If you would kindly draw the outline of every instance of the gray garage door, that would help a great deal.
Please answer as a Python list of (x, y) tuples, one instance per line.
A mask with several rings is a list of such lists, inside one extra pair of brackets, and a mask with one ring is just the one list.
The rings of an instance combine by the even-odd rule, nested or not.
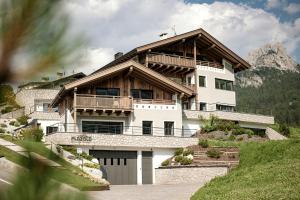
[(90, 150), (89, 153), (94, 156), (94, 157), (99, 159), (104, 178), (106, 177), (106, 178), (110, 183), (111, 184), (116, 185), (137, 184), (137, 152), (135, 151), (120, 151), (98, 150)]

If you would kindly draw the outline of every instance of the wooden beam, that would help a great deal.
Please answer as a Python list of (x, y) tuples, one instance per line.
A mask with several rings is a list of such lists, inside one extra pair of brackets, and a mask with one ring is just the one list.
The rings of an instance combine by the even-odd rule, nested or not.
[(126, 78), (131, 74), (133, 70), (133, 66), (132, 65), (129, 69), (129, 70), (125, 76), (124, 77)]
[(206, 52), (207, 51), (211, 49), (215, 48), (216, 45), (214, 44), (213, 43), (210, 47), (206, 48)]

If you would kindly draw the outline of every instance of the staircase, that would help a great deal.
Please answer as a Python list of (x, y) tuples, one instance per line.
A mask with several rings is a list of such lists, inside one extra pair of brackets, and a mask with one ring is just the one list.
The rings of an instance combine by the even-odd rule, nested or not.
[[(199, 166), (207, 166), (211, 167), (224, 166), (228, 166), (230, 169), (236, 167), (239, 163), (239, 149), (237, 148), (222, 148), (216, 147), (206, 148), (202, 148), (198, 146), (193, 146), (191, 147), (194, 151), (194, 153), (193, 164)], [(206, 153), (209, 149), (216, 149), (221, 152), (220, 158), (214, 158), (208, 157)]]

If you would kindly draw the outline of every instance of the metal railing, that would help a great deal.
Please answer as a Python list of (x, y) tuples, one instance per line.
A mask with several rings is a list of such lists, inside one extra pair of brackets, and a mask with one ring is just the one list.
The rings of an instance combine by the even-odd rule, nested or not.
[(175, 128), (153, 127), (130, 126), (118, 125), (114, 125), (90, 124), (86, 124), (64, 123), (58, 123), (51, 126), (53, 131), (46, 134), (49, 135), (56, 133), (78, 133), (82, 134), (86, 133), (91, 134), (100, 134), (117, 135), (124, 134), (128, 135), (145, 136), (152, 136), (175, 137), (193, 137), (199, 129), (191, 129)]
[[(216, 111), (223, 112), (228, 112), (246, 114), (260, 115), (267, 116), (272, 116), (272, 110), (270, 109), (255, 107), (250, 107), (240, 106), (232, 104), (229, 104), (217, 102), (218, 103), (206, 103), (206, 108), (203, 110), (197, 110), (193, 109), (196, 111), (211, 112), (218, 112)], [(232, 107), (231, 111), (230, 109), (226, 110), (226, 109), (219, 110), (215, 108), (214, 109), (208, 108), (212, 106), (214, 107), (218, 104), (219, 105)], [(186, 110), (193, 110), (191, 109), (183, 109)]]
[(225, 67), (221, 64), (216, 62), (205, 61), (197, 60), (196, 63), (197, 65), (210, 67), (219, 68), (221, 69)]
[(76, 97), (76, 108), (93, 108), (112, 109), (133, 109), (133, 98), (131, 97), (117, 96), (107, 96), (93, 95), (81, 94), (77, 94)]
[(169, 104), (167, 105), (172, 104), (172, 105), (176, 104), (176, 100), (155, 99), (134, 99), (133, 103), (134, 101), (134, 103), (147, 104)]

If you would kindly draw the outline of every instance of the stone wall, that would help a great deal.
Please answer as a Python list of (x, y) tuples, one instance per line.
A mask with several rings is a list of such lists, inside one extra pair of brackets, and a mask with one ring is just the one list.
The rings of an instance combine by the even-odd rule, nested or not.
[(8, 113), (2, 114), (0, 114), (0, 118), (5, 119), (15, 119), (24, 115), (24, 108), (22, 108)]
[(220, 118), (220, 119), (236, 121), (246, 122), (262, 124), (274, 124), (274, 117), (272, 116), (259, 115), (255, 114), (241, 113), (235, 112), (215, 111), (204, 111), (188, 110), (184, 110), (183, 115), (184, 118), (189, 119), (199, 119), (200, 116), (206, 119), (208, 119), (210, 115), (214, 115)]
[(181, 167), (179, 168), (159, 168), (155, 169), (155, 183), (158, 184), (176, 184), (195, 183), (205, 183), (218, 176), (223, 176), (227, 174), (228, 168), (226, 167)]
[[(133, 147), (156, 148), (176, 148), (189, 146), (198, 144), (198, 138), (193, 138), (171, 137), (150, 136), (140, 135), (128, 135), (122, 134), (118, 135), (100, 134), (99, 133), (91, 134), (83, 133), (85, 134), (75, 133), (65, 133), (57, 132), (59, 133), (52, 134), (46, 137), (46, 141), (51, 141), (57, 144), (64, 145), (86, 146), (113, 147)], [(77, 141), (83, 139), (79, 136), (83, 136), (87, 137), (82, 141)]]
[(49, 100), (53, 100), (57, 94), (58, 94), (59, 90), (49, 89), (24, 89), (16, 93), (16, 101), (20, 106), (24, 106), (25, 108), (25, 114), (29, 114), (32, 110), (33, 111), (34, 104), (34, 100), (37, 99), (43, 100), (41, 99)]

